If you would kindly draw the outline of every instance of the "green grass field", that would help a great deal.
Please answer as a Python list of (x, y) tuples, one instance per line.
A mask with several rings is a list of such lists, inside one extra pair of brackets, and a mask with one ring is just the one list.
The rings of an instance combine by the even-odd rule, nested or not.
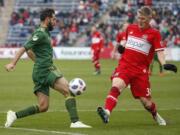
[[(0, 84), (0, 135), (50, 135), (54, 134), (67, 135), (86, 135), (84, 134), (93, 135), (180, 135), (180, 74), (168, 73), (162, 77), (158, 76), (158, 65), (154, 65), (154, 73), (151, 79), (152, 95), (158, 107), (160, 113), (167, 121), (168, 125), (164, 127), (159, 126), (154, 122), (149, 113), (145, 111), (139, 102), (133, 98), (129, 89), (126, 89), (119, 98), (119, 101), (117, 106), (110, 117), (110, 123), (105, 125), (98, 116), (96, 112), (96, 106), (103, 105), (106, 96), (111, 86), (111, 83), (109, 78), (114, 68), (117, 64), (117, 61), (109, 60), (101, 60), (102, 68), (102, 74), (99, 76), (92, 75), (93, 71), (93, 68), (90, 61), (71, 61), (59, 60), (54, 62), (61, 70), (66, 78), (70, 80), (75, 77), (79, 77), (84, 79), (87, 85), (87, 91), (82, 95), (77, 97), (78, 108), (81, 121), (91, 125), (93, 129), (69, 129), (70, 123), (68, 115), (65, 109), (63, 96), (52, 90), (50, 96), (50, 107), (48, 112), (36, 115), (18, 120), (14, 123), (12, 128), (7, 129), (3, 128), (6, 116), (6, 112), (10, 109), (17, 111), (33, 104), (36, 104), (36, 97), (32, 94), (33, 84), (31, 78), (32, 67), (33, 63), (28, 60), (21, 60), (18, 64), (15, 71), (10, 73), (6, 72), (5, 71), (3, 66), (8, 63), (8, 60), (0, 60), (0, 77), (1, 75)], [(174, 62), (180, 70), (180, 62)]]

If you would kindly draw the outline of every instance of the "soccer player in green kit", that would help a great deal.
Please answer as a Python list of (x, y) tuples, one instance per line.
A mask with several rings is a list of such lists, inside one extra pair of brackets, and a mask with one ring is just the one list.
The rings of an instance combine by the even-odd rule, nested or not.
[(70, 128), (91, 128), (91, 126), (85, 124), (79, 121), (79, 119), (76, 107), (76, 100), (71, 94), (68, 87), (68, 82), (63, 76), (59, 70), (53, 65), (53, 50), (51, 46), (51, 40), (49, 31), (53, 30), (53, 28), (56, 24), (56, 20), (55, 13), (53, 9), (46, 9), (41, 12), (40, 17), (41, 23), (40, 25), (35, 31), (32, 35), (30, 39), (26, 42), (24, 46), (20, 48), (13, 60), (8, 64), (5, 67), (7, 71), (12, 71), (15, 67), (18, 61), (22, 55), (23, 55), (26, 51), (28, 55), (34, 62), (35, 63), (33, 69), (32, 77), (34, 84), (34, 93), (37, 97), (38, 101), (38, 105), (32, 106), (16, 112), (12, 111), (11, 110), (7, 112), (7, 119), (5, 125), (5, 127), (10, 127), (16, 119), (18, 119), (35, 114), (43, 112), (45, 112), (48, 110), (49, 102), (49, 87), (50, 87), (62, 94), (63, 94), (66, 99), (65, 101), (65, 105), (68, 112), (70, 116), (71, 121)]

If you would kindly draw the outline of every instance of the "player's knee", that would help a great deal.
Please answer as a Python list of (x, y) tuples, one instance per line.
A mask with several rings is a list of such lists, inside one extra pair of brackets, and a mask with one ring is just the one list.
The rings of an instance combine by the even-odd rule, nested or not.
[(114, 78), (112, 81), (112, 87), (114, 87), (118, 88), (120, 92), (126, 87), (126, 85), (124, 81), (122, 79), (118, 78)]
[(62, 95), (63, 93), (64, 97), (66, 97), (70, 96), (70, 92), (69, 89), (65, 89), (67, 90), (63, 90)]
[(61, 89), (58, 89), (59, 92), (63, 95), (65, 96), (63, 97), (68, 97), (70, 95), (69, 84), (67, 83), (68, 84), (64, 83), (62, 87), (61, 85)]

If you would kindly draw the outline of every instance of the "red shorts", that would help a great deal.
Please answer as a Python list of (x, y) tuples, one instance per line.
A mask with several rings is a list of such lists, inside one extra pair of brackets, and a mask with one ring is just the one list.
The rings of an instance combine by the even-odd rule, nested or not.
[(126, 84), (127, 87), (130, 83), (130, 87), (133, 97), (134, 95), (134, 98), (144, 97), (149, 98), (151, 98), (150, 84), (149, 80), (149, 76), (147, 72), (145, 73), (142, 71), (138, 72), (134, 72), (134, 70), (128, 66), (118, 66), (115, 70), (111, 77), (111, 81), (114, 78), (121, 78)]
[(92, 61), (96, 61), (100, 59), (100, 50), (93, 50), (93, 54)]

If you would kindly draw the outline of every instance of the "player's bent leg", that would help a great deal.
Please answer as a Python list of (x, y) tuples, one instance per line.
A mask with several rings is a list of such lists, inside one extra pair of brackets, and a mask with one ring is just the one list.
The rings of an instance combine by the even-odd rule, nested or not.
[(69, 89), (68, 85), (69, 87), (69, 85), (67, 80), (63, 77), (58, 79), (57, 79), (54, 85), (54, 89), (61, 93), (65, 96), (66, 100), (65, 101), (65, 105), (70, 117), (71, 122), (70, 127), (71, 128), (91, 128), (91, 126), (85, 124), (79, 121), (79, 118), (76, 106), (76, 102), (75, 97), (71, 96)]
[(39, 107), (39, 112), (46, 112), (48, 110), (49, 106), (49, 96), (46, 95), (40, 92), (38, 92), (36, 93), (38, 100), (38, 105), (39, 103), (38, 109)]
[(59, 78), (58, 78), (54, 84), (53, 88), (57, 91), (64, 95), (66, 97), (68, 97), (70, 94), (68, 81), (63, 77)]
[(109, 121), (110, 114), (115, 107), (117, 103), (118, 99), (118, 95), (119, 96), (121, 92), (126, 86), (125, 82), (120, 78), (113, 78), (112, 83), (112, 87), (109, 92), (109, 93), (106, 98), (105, 104), (105, 108), (101, 107), (98, 107), (97, 110), (99, 116), (100, 116), (104, 123), (108, 123)]
[(126, 86), (126, 85), (122, 79), (118, 78), (113, 78), (112, 82), (112, 86), (111, 89), (110, 89), (105, 101), (105, 106), (104, 106), (106, 110), (108, 110), (109, 112), (113, 112), (111, 111), (115, 108), (118, 101), (118, 98), (121, 92)]
[(7, 128), (11, 126), (17, 118), (16, 113), (11, 110), (10, 109), (7, 113), (7, 115), (5, 124), (5, 128)]
[(157, 111), (155, 103), (152, 102), (150, 98), (147, 98), (141, 97), (140, 100), (144, 106), (146, 110), (150, 112), (152, 114), (153, 118), (157, 123), (158, 125), (162, 125), (165, 126), (166, 125), (166, 121), (157, 113)]

